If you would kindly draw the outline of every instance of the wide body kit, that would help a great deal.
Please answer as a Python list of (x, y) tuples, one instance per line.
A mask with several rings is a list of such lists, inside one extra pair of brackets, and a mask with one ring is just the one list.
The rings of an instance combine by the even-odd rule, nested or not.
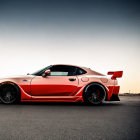
[[(80, 74), (74, 74), (65, 75), (66, 72), (62, 72), (58, 74), (60, 75), (55, 75), (56, 71), (54, 73), (53, 68), (51, 72), (53, 73), (52, 75), (44, 76), (37, 74), (39, 75), (32, 75), (20, 76), (9, 78), (5, 78), (0, 80), (0, 86), (7, 84), (16, 85), (20, 90), (20, 101), (23, 102), (76, 102), (80, 101), (83, 102), (83, 94), (86, 87), (92, 83), (98, 84), (105, 88), (105, 100), (108, 101), (119, 101), (119, 97), (118, 97), (120, 86), (119, 86), (116, 78), (122, 77), (122, 71), (110, 72), (108, 72), (108, 75), (113, 75), (111, 76), (106, 76), (97, 72), (94, 71), (88, 68), (70, 65), (54, 65), (46, 69), (51, 69), (51, 67), (63, 67), (65, 66), (70, 67), (74, 67), (76, 68), (84, 71), (84, 73)], [(62, 73), (64, 74), (63, 76)]]

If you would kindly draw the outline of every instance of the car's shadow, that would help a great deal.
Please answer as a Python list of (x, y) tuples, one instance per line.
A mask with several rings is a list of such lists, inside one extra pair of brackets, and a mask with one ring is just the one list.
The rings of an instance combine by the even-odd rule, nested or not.
[[(19, 105), (20, 106), (27, 105), (31, 106), (29, 105), (40, 106), (87, 106), (94, 107), (109, 106), (120, 106), (123, 104), (120, 102), (105, 102), (99, 105), (93, 105), (87, 104), (80, 102), (20, 102), (22, 103), (14, 104), (10, 104), (11, 106), (14, 105)], [(0, 102), (0, 105), (10, 105), (8, 104), (4, 104)]]
[(99, 105), (91, 105), (83, 103), (75, 102), (26, 102), (18, 104), (21, 105), (32, 105), (47, 106), (88, 106), (93, 107), (108, 106), (118, 106), (123, 105), (119, 102), (105, 102)]

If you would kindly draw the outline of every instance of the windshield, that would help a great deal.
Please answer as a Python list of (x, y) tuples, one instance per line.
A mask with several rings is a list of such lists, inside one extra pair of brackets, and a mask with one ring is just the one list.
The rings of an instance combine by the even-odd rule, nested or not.
[(46, 67), (35, 72), (30, 75), (42, 76), (43, 73), (53, 65), (49, 65), (51, 66)]

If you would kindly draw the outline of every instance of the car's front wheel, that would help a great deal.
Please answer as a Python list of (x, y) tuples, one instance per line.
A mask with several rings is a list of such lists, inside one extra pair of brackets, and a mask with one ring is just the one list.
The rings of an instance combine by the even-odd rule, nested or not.
[(17, 103), (20, 99), (20, 94), (19, 89), (16, 85), (12, 84), (4, 84), (0, 86), (0, 99), (2, 103), (8, 104)]
[(106, 95), (106, 91), (104, 87), (105, 86), (100, 85), (102, 84), (94, 83), (92, 83), (87, 86), (86, 87), (83, 94), (83, 98), (85, 103), (97, 105), (102, 103), (105, 99)]

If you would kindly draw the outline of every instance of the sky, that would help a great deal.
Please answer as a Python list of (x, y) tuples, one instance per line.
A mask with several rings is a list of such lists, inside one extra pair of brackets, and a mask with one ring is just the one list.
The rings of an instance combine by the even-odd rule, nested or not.
[(123, 93), (129, 92), (136, 93), (140, 93), (140, 2), (136, 0), (67, 0), (0, 0), (0, 77), (16, 75), (22, 75), (33, 72), (37, 70), (52, 64), (70, 64), (88, 67), (94, 70), (106, 74), (110, 71), (124, 70), (123, 78), (117, 80), (121, 86), (120, 92)]

